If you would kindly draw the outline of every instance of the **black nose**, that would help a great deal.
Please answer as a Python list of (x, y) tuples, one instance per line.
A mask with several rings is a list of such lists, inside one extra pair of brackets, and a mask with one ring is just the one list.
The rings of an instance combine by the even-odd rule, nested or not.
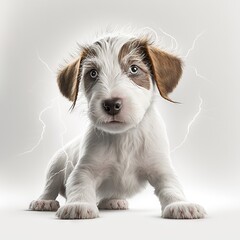
[(105, 112), (110, 115), (115, 115), (119, 113), (122, 107), (122, 100), (119, 98), (114, 98), (112, 99), (108, 99), (103, 101), (103, 105), (102, 105)]

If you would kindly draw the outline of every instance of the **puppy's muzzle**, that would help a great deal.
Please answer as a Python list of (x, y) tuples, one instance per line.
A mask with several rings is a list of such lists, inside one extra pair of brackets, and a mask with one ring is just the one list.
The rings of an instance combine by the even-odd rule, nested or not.
[(108, 99), (104, 100), (102, 106), (104, 110), (107, 114), (112, 115), (112, 116), (117, 114), (121, 111), (122, 105), (122, 100), (119, 98), (111, 98), (113, 99)]

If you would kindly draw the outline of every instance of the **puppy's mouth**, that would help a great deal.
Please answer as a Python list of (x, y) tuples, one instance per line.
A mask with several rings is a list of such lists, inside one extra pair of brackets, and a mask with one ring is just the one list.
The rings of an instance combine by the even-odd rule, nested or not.
[(113, 133), (115, 133), (114, 134), (123, 132), (129, 129), (131, 126), (127, 121), (123, 121), (125, 120), (119, 117), (121, 116), (113, 116), (106, 119), (104, 120), (106, 121), (98, 122), (97, 127), (106, 132)]
[(108, 118), (104, 120), (106, 121), (103, 121), (104, 124), (123, 124), (124, 122), (122, 118), (121, 120), (121, 117), (117, 115), (114, 115)]
[(105, 122), (105, 124), (124, 124), (124, 122), (117, 120), (112, 120)]

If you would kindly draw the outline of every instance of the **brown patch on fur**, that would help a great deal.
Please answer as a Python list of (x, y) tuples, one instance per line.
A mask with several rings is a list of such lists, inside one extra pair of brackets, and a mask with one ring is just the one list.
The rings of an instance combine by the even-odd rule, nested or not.
[[(84, 88), (86, 93), (88, 93), (95, 84), (97, 82), (95, 81), (90, 77), (89, 72), (89, 70), (84, 76)], [(93, 65), (92, 68), (93, 69), (99, 70), (98, 69), (97, 67)]]
[(80, 64), (80, 58), (79, 58), (72, 63), (65, 67), (58, 75), (57, 80), (61, 93), (71, 101), (74, 101), (76, 93), (77, 84), (77, 80)]
[[(142, 69), (139, 69), (140, 73), (140, 74), (133, 75), (129, 76), (131, 80), (139, 86), (140, 86), (149, 90), (150, 88), (150, 74), (141, 70)], [(138, 65), (139, 67), (139, 64)]]
[(136, 50), (133, 52), (140, 55), (145, 52), (145, 47), (147, 44), (147, 39), (132, 39), (124, 44), (121, 48), (119, 52), (118, 59), (120, 63), (121, 61), (121, 60), (133, 50)]
[[(123, 71), (123, 72), (127, 74), (131, 80), (139, 86), (143, 87), (149, 90), (150, 88), (150, 75), (149, 70), (144, 61), (146, 49), (146, 44), (147, 40), (143, 39), (134, 39), (124, 44), (119, 51), (118, 60)], [(129, 67), (132, 65), (137, 65), (139, 68), (139, 72), (136, 74), (129, 74)]]
[[(96, 63), (91, 61), (91, 58), (97, 57), (98, 56), (96, 48), (98, 47), (102, 48), (103, 47), (101, 41), (97, 41), (91, 46), (85, 49), (85, 52), (84, 61), (82, 61), (85, 66), (87, 70), (85, 73), (83, 80), (84, 80), (83, 84), (84, 86), (85, 92), (89, 92), (89, 91), (95, 83), (91, 77), (90, 78), (89, 72), (91, 69), (100, 70), (98, 69), (99, 67), (95, 64)], [(88, 58), (90, 58), (90, 61), (88, 61)]]
[(180, 59), (165, 52), (151, 45), (147, 45), (147, 49), (150, 60), (153, 76), (159, 91), (162, 97), (169, 101), (174, 102), (168, 96), (169, 93), (171, 93), (178, 83), (179, 80), (182, 74), (182, 63)]
[(89, 53), (89, 52), (88, 48), (84, 48), (81, 53), (80, 57), (76, 60), (65, 67), (60, 71), (57, 77), (57, 80), (61, 93), (67, 98), (74, 103), (73, 104), (72, 108), (74, 107), (77, 99), (79, 85), (80, 81), (81, 71), (81, 64), (82, 62), (86, 57)]

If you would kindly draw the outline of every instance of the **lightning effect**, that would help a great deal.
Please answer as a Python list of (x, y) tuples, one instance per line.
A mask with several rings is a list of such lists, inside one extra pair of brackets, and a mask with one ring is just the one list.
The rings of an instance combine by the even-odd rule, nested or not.
[(61, 134), (61, 142), (62, 148), (61, 148), (64, 153), (66, 157), (66, 167), (62, 170), (66, 170), (65, 169), (68, 165), (70, 163), (73, 169), (74, 167), (74, 166), (72, 162), (73, 161), (69, 161), (69, 157), (65, 149), (64, 144), (64, 136), (67, 132), (67, 129), (65, 124), (62, 118), (62, 114), (60, 104), (58, 101), (58, 105), (59, 117), (60, 121), (62, 124), (64, 128), (64, 130)]
[(40, 57), (39, 52), (40, 51), (36, 50), (37, 57), (40, 62), (47, 68), (47, 70), (53, 74), (56, 74), (54, 72), (44, 60)]
[[(67, 129), (65, 124), (62, 118), (62, 115), (59, 101), (57, 101), (59, 116), (60, 121), (64, 129), (62, 133), (61, 134), (61, 141), (62, 149), (64, 153), (66, 156), (66, 161), (68, 164), (69, 160), (69, 157), (66, 151), (65, 152), (64, 143), (64, 136), (67, 132)], [(48, 70), (50, 72), (55, 75), (54, 71), (50, 68), (48, 64), (40, 57), (38, 50), (37, 51), (37, 56), (39, 60)], [(55, 99), (57, 100), (60, 96)], [(43, 130), (42, 133), (44, 130), (43, 128)]]
[[(31, 153), (39, 146), (43, 139), (46, 127), (46, 125), (42, 118), (44, 114), (47, 110), (52, 109), (54, 106), (54, 104), (58, 98), (58, 97), (51, 99), (51, 104), (43, 109), (39, 114), (39, 116), (38, 118), (40, 122), (42, 125), (42, 129), (39, 140), (37, 142), (32, 148), (26, 151), (19, 154), (17, 155), (20, 156)], [(36, 50), (37, 57), (40, 62), (44, 65), (51, 74), (54, 74), (54, 72), (49, 66), (40, 56), (38, 50)]]
[(196, 67), (188, 64), (187, 67), (191, 68), (194, 72), (196, 76), (197, 77), (206, 81), (211, 84), (215, 84), (210, 80), (208, 79), (204, 76), (199, 73)]
[[(173, 37), (173, 36), (166, 32), (161, 28), (158, 29), (165, 35), (171, 39), (171, 45), (172, 43), (171, 49), (174, 51), (178, 49), (178, 43), (176, 39), (176, 38)], [(175, 43), (175, 48), (174, 46)]]
[[(200, 102), (199, 105), (198, 110), (195, 115), (194, 115), (192, 119), (188, 124), (187, 131), (183, 139), (180, 143), (180, 144), (175, 147), (171, 150), (171, 153), (173, 153), (184, 145), (187, 140), (190, 133), (191, 126), (192, 126), (195, 121), (196, 121), (200, 114), (202, 109), (203, 100), (201, 96), (199, 95)], [(203, 31), (197, 35), (194, 40), (192, 44), (191, 48), (189, 48), (189, 49), (184, 57), (185, 60), (188, 56), (189, 56), (190, 52), (194, 51), (197, 40), (206, 32), (204, 31)], [(196, 67), (189, 65), (189, 67), (191, 67), (193, 69), (196, 76), (197, 77), (202, 79), (207, 80), (207, 78), (199, 74)]]
[(63, 172), (67, 169), (69, 163), (70, 163), (73, 170), (74, 166), (72, 162), (73, 161), (69, 161), (69, 156), (65, 149), (64, 144), (64, 136), (67, 132), (67, 129), (65, 124), (62, 118), (62, 114), (60, 105), (59, 100), (57, 103), (58, 107), (59, 117), (60, 121), (62, 124), (64, 128), (63, 132), (61, 134), (61, 143), (62, 147), (61, 149), (65, 155), (66, 156), (66, 160), (65, 167), (62, 169), (58, 171), (52, 175), (51, 176), (48, 180), (49, 181), (57, 175)]
[(196, 76), (204, 80), (209, 80), (207, 78), (200, 74), (198, 72), (197, 68), (193, 66), (189, 65), (187, 66), (191, 68), (194, 70)]
[[(64, 129), (62, 133), (61, 131), (61, 144), (62, 148), (61, 148), (66, 157), (66, 162), (65, 167), (51, 176), (49, 180), (50, 180), (58, 174), (65, 171), (68, 166), (69, 162), (70, 163), (72, 168), (74, 168), (73, 162), (69, 161), (69, 156), (65, 149), (64, 144), (64, 136), (67, 132), (67, 129), (65, 124), (62, 118), (62, 116), (60, 104), (58, 100), (59, 100), (60, 96), (56, 97), (51, 100), (51, 104), (43, 109), (39, 114), (39, 121), (40, 121), (42, 125), (42, 129), (39, 140), (38, 141), (31, 149), (24, 152), (18, 155), (23, 155), (31, 153), (39, 146), (43, 139), (44, 133), (45, 133), (46, 125), (42, 118), (43, 114), (48, 110), (54, 107), (55, 102), (57, 102), (58, 111), (59, 115), (59, 120)], [(38, 50), (36, 51), (38, 60), (42, 63), (51, 74), (55, 75), (55, 73), (43, 59), (41, 58), (39, 53)]]
[(159, 37), (156, 31), (153, 29), (149, 27), (145, 27), (140, 29), (141, 31), (139, 32), (144, 32), (146, 30), (152, 32), (155, 36), (155, 41), (157, 42), (161, 41), (159, 39)]
[[(191, 120), (188, 124), (186, 133), (183, 139), (180, 143), (180, 144), (175, 147), (171, 150), (171, 153), (173, 153), (184, 145), (187, 140), (189, 136), (192, 125), (195, 123), (200, 114), (202, 110), (203, 98), (199, 95), (200, 102), (199, 103), (198, 110)], [(204, 31), (203, 31), (200, 33), (195, 37), (191, 46), (183, 57), (186, 60), (191, 52), (194, 51), (196, 43), (201, 36), (206, 32)], [(158, 29), (165, 35), (171, 39), (172, 48), (173, 50), (177, 50), (178, 48), (178, 43), (176, 39), (171, 35), (160, 28)], [(188, 66), (188, 67), (192, 68), (196, 76), (197, 77), (202, 79), (207, 80), (207, 78), (198, 73), (198, 71), (196, 67), (189, 65)], [(175, 42), (175, 46), (174, 48), (174, 44)]]
[(180, 144), (175, 147), (175, 148), (171, 150), (172, 154), (174, 152), (178, 149), (182, 147), (187, 140), (190, 132), (190, 130), (192, 126), (200, 114), (201, 113), (203, 100), (200, 95), (199, 97), (200, 101), (199, 105), (198, 110), (194, 116), (193, 116), (192, 120), (188, 123), (187, 130), (187, 131), (184, 138)]
[[(31, 149), (19, 154), (19, 155), (23, 155), (31, 153), (39, 146), (43, 139), (46, 128), (46, 125), (42, 118), (44, 114), (47, 110), (51, 109), (55, 106), (54, 105), (56, 101), (58, 106), (59, 118), (61, 123), (64, 129), (64, 130), (61, 134), (61, 140), (62, 150), (66, 156), (66, 162), (68, 165), (69, 161), (69, 157), (64, 147), (64, 135), (66, 134), (67, 130), (66, 126), (62, 118), (61, 110), (59, 101), (58, 101), (60, 96), (56, 97), (51, 100), (51, 104), (43, 109), (39, 114), (39, 121), (40, 121), (42, 125), (42, 129), (39, 140), (38, 141)], [(38, 50), (36, 52), (38, 60), (42, 63), (51, 74), (55, 75), (55, 73), (43, 59), (41, 58), (39, 53)], [(72, 162), (71, 163), (72, 165)]]
[(42, 117), (46, 111), (52, 108), (53, 108), (54, 104), (54, 103), (57, 98), (53, 98), (51, 102), (53, 102), (48, 106), (46, 107), (40, 112), (38, 120), (39, 118), (39, 120), (42, 125), (42, 129), (39, 140), (37, 142), (32, 148), (26, 151), (19, 154), (19, 156), (27, 154), (33, 152), (40, 144), (42, 142), (46, 127), (46, 125), (42, 118)]
[(185, 56), (182, 57), (185, 59), (189, 56), (190, 52), (191, 52), (195, 49), (195, 45), (197, 41), (205, 32), (206, 31), (203, 31), (197, 35), (194, 40), (192, 44), (191, 48), (189, 48)]

